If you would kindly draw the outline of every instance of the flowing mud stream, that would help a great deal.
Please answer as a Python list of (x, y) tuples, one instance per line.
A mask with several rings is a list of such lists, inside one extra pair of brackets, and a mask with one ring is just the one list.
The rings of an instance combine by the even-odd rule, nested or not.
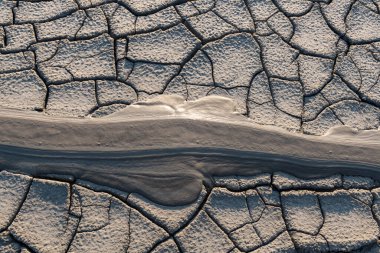
[(379, 131), (367, 131), (357, 132), (345, 127), (331, 129), (325, 136), (310, 136), (292, 133), (272, 127), (265, 127), (254, 124), (244, 117), (234, 113), (234, 105), (231, 100), (215, 96), (204, 98), (194, 102), (185, 102), (178, 96), (164, 96), (147, 102), (133, 105), (122, 111), (104, 118), (92, 119), (57, 118), (5, 111), (1, 113), (0, 128), (0, 164), (3, 169), (27, 173), (34, 176), (57, 175), (68, 175), (128, 192), (137, 192), (159, 203), (170, 205), (178, 205), (190, 203), (198, 197), (203, 184), (210, 185), (212, 176), (245, 175), (254, 175), (265, 172), (283, 171), (306, 178), (320, 177), (341, 173), (347, 175), (359, 175), (380, 179), (380, 139)]

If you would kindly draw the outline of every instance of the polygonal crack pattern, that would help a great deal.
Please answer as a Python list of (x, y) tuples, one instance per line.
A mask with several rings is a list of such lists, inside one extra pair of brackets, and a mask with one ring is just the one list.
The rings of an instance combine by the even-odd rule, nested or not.
[(334, 126), (345, 125), (359, 129), (378, 129), (380, 121), (380, 2), (373, 0), (314, 0), (304, 1), (282, 0), (151, 0), (147, 1), (131, 0), (51, 0), (47, 1), (3, 0), (0, 4), (0, 107), (40, 111), (51, 115), (100, 117), (124, 108), (134, 102), (145, 100), (160, 94), (177, 94), (191, 100), (210, 95), (226, 96), (236, 101), (237, 111), (259, 124), (274, 125), (305, 134), (321, 135)]
[(354, 176), (333, 175), (325, 178), (309, 179), (302, 179), (280, 172), (250, 176), (233, 176), (212, 178), (213, 184), (203, 188), (195, 202), (182, 206), (163, 206), (135, 193), (126, 193), (68, 177), (45, 179), (1, 171), (0, 178), (1, 213), (0, 218), (0, 252), (7, 252), (167, 252), (375, 252), (379, 252), (380, 184), (370, 178)]

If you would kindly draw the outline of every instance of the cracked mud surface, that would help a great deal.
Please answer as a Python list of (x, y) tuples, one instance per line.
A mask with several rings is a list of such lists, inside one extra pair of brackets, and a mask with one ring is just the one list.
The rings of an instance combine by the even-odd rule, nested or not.
[(268, 173), (252, 176), (215, 177), (212, 184), (202, 189), (195, 202), (181, 206), (163, 206), (135, 193), (130, 194), (69, 177), (56, 179), (38, 178), (2, 171), (0, 175), (1, 208), (0, 221), (0, 252), (181, 252), (355, 252), (379, 252), (380, 191), (379, 182), (367, 177), (343, 176), (338, 174), (323, 178), (311, 179), (302, 179), (280, 172)]
[(360, 129), (378, 129), (380, 122), (380, 3), (375, 0), (315, 0), (301, 1), (279, 0), (199, 0), (195, 1), (177, 0), (151, 0), (147, 1), (127, 0), (82, 0), (14, 1), (2, 0), (0, 4), (0, 107), (42, 111), (47, 114), (63, 116), (87, 116), (100, 117), (119, 110), (137, 101), (143, 101), (158, 94), (176, 94), (184, 96), (188, 101), (211, 95), (226, 96), (236, 101), (238, 112), (260, 124), (280, 126), (289, 130), (308, 134), (321, 135), (333, 126), (344, 125)]
[(0, 0), (0, 252), (12, 253), (147, 252), (157, 253), (172, 252), (261, 252), (380, 252), (380, 156), (380, 70), (380, 2), (375, 0), (45, 0)]

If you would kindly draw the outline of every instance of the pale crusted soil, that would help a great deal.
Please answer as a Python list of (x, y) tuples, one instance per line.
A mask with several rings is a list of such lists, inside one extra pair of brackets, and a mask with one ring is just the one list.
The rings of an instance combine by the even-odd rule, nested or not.
[(42, 111), (48, 114), (71, 116), (103, 116), (123, 108), (136, 101), (143, 101), (158, 94), (179, 94), (190, 100), (215, 94), (232, 98), (237, 102), (237, 111), (260, 124), (280, 126), (292, 131), (320, 135), (335, 125), (345, 125), (359, 129), (378, 129), (380, 122), (380, 32), (379, 2), (375, 0), (314, 0), (304, 1), (282, 0), (198, 0), (194, 1), (178, 0), (79, 0), (17, 1), (2, 0), (0, 4), (0, 107)]
[[(361, 130), (378, 129), (380, 124), (380, 4), (378, 0), (145, 0), (0, 0), (0, 109), (7, 108), (38, 112), (47, 115), (77, 117), (101, 117), (161, 94), (177, 94), (190, 101), (211, 95), (225, 96), (234, 100), (239, 113), (260, 124), (277, 126), (299, 133), (321, 135), (332, 127), (344, 125)], [(194, 203), (183, 206), (162, 206), (137, 193), (127, 193), (68, 177), (38, 178), (2, 171), (0, 175), (0, 252), (54, 252), (264, 252), (379, 252), (380, 184), (370, 178), (336, 175), (326, 178), (302, 180), (280, 172), (249, 177), (230, 177), (214, 178), (213, 184), (205, 186)]]
[(369, 178), (335, 175), (325, 178), (303, 180), (281, 172), (245, 177), (220, 177), (214, 178), (213, 186), (204, 188), (195, 202), (184, 206), (161, 206), (136, 193), (126, 193), (68, 177), (42, 179), (1, 171), (0, 176), (1, 211), (0, 218), (0, 252), (7, 252), (254, 252), (379, 252), (380, 246), (376, 243), (379, 237), (380, 197), (379, 183)]

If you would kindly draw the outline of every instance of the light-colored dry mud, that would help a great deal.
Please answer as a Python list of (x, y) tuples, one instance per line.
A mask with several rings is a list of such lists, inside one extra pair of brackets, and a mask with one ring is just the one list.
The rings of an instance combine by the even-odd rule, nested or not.
[(88, 0), (0, 0), (0, 252), (14, 253), (149, 252), (263, 252), (379, 252), (380, 196), (380, 2), (376, 0)]
[(305, 180), (280, 172), (248, 176), (214, 177), (209, 187), (204, 187), (193, 204), (178, 206), (164, 206), (151, 201), (138, 194), (113, 191), (85, 181), (64, 179), (59, 180), (43, 179), (0, 171), (0, 191), (2, 198), (2, 211), (0, 217), (0, 252), (72, 252), (276, 252), (377, 252), (380, 248), (377, 242), (379, 238), (379, 183), (371, 178), (342, 176), (338, 174), (314, 180)]
[(330, 127), (343, 125), (362, 130), (378, 129), (380, 114), (380, 32), (379, 2), (374, 0), (312, 0), (304, 1), (282, 0), (198, 0), (194, 1), (180, 0), (85, 0), (19, 1), (1, 0), (0, 5), (0, 107), (27, 110), (36, 110), (44, 114), (76, 117), (81, 116), (100, 117), (119, 110), (136, 101), (144, 101), (159, 94), (178, 94), (190, 101), (210, 95), (219, 95), (231, 98), (238, 104), (238, 112), (259, 124), (279, 126), (291, 131), (322, 136)]

